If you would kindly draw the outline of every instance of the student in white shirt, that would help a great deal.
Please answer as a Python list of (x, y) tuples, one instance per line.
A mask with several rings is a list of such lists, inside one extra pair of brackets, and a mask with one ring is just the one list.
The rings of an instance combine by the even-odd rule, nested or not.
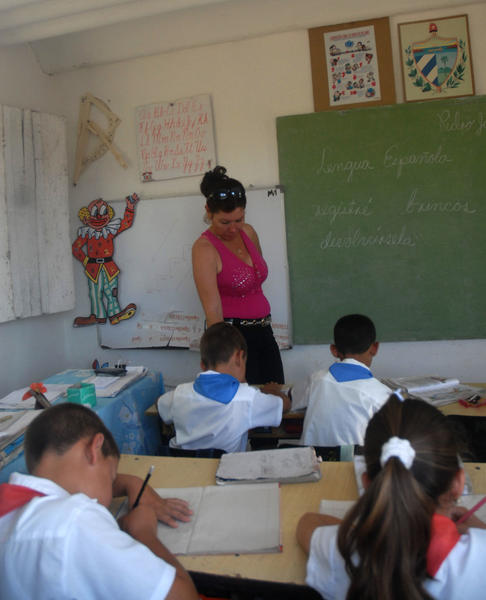
[(297, 530), (298, 541), (309, 556), (306, 582), (328, 600), (372, 600), (381, 599), (408, 600), (432, 598), (440, 600), (481, 600), (485, 597), (486, 583), (484, 560), (486, 553), (486, 525), (473, 515), (461, 524), (457, 521), (467, 510), (454, 504), (463, 491), (465, 475), (459, 463), (455, 438), (445, 416), (434, 407), (421, 400), (404, 400), (396, 393), (372, 418), (367, 428), (364, 447), (366, 470), (363, 476), (364, 493), (341, 521), (329, 515), (308, 513), (300, 519)]
[(375, 378), (370, 371), (371, 363), (378, 350), (379, 344), (376, 340), (376, 331), (373, 322), (366, 316), (357, 314), (345, 315), (337, 321), (334, 328), (334, 342), (330, 347), (331, 352), (340, 362), (333, 363), (328, 371), (322, 370), (313, 373), (305, 385), (299, 384), (292, 391), (293, 401), (307, 406), (303, 427), (301, 443), (310, 445), (327, 446), (362, 445), (368, 421), (390, 396), (390, 389)]
[(163, 421), (168, 424), (173, 423), (175, 428), (175, 437), (170, 440), (170, 445), (175, 448), (192, 449), (214, 448), (230, 452), (241, 452), (246, 450), (249, 429), (267, 426), (279, 426), (283, 412), (290, 409), (290, 401), (287, 395), (280, 391), (280, 384), (267, 384), (259, 390), (244, 383), (247, 351), (246, 341), (236, 327), (226, 322), (218, 322), (209, 327), (202, 336), (200, 344), (201, 360), (201, 367), (204, 371), (199, 374), (195, 381), (179, 385), (176, 389), (161, 396), (158, 401), (158, 411)]
[[(141, 487), (142, 479), (129, 476), (116, 476), (120, 453), (111, 434), (94, 411), (77, 404), (64, 403), (43, 410), (30, 424), (25, 435), (25, 456), (30, 475), (14, 473), (7, 484), (0, 484), (0, 598), (20, 600), (93, 600), (146, 598), (156, 600), (196, 600), (198, 596), (190, 577), (177, 560), (157, 538), (157, 512), (161, 504), (154, 491), (146, 487), (138, 506), (120, 520), (122, 530), (108, 509), (113, 493), (127, 492), (131, 506)], [(183, 501), (176, 501), (181, 520), (189, 520)], [(164, 519), (170, 522), (178, 512), (173, 508), (169, 512), (163, 507)]]

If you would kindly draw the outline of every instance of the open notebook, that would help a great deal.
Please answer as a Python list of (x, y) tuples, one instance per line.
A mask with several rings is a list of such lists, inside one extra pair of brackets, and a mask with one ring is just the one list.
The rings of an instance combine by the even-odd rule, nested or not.
[(258, 486), (248, 485), (222, 487), (216, 486), (163, 489), (156, 489), (157, 493), (164, 498), (175, 497), (186, 500), (193, 511), (192, 521), (188, 523), (179, 522), (175, 529), (161, 523), (158, 526), (158, 537), (173, 554), (231, 554), (281, 552), (280, 525), (280, 489), (277, 482)]
[(321, 478), (320, 461), (312, 447), (297, 447), (271, 450), (235, 453), (230, 453), (222, 455), (216, 474), (216, 483), (220, 485), (231, 484), (277, 482), (286, 483), (299, 483), (317, 481)]

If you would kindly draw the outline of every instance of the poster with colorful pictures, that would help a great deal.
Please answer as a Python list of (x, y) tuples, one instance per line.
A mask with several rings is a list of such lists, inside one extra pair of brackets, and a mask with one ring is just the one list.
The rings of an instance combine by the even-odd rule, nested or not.
[(330, 107), (380, 100), (381, 96), (375, 35), (374, 26), (370, 25), (353, 29), (328, 32), (324, 34), (324, 42), (328, 81)]

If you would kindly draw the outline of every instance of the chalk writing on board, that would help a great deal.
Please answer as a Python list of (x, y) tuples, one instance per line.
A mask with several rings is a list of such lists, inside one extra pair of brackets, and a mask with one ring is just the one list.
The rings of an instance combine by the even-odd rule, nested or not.
[(396, 169), (396, 178), (398, 179), (402, 175), (404, 167), (412, 166), (431, 165), (443, 165), (454, 161), (447, 153), (443, 151), (442, 144), (432, 151), (424, 150), (417, 152), (400, 154), (400, 150), (399, 145), (395, 144), (388, 147), (384, 153), (383, 166), (386, 168), (392, 168)]
[(470, 132), (472, 129), (476, 135), (480, 135), (486, 127), (486, 119), (482, 112), (478, 112), (478, 119), (463, 119), (459, 111), (454, 111), (454, 114), (449, 110), (445, 110), (438, 114), (437, 114), (439, 125), (439, 129), (450, 132), (455, 132), (459, 131), (464, 132)]
[(355, 171), (361, 171), (372, 170), (375, 168), (369, 160), (365, 159), (341, 161), (342, 162), (328, 162), (326, 156), (327, 149), (323, 148), (321, 156), (321, 162), (320, 166), (317, 170), (318, 175), (325, 174), (332, 174), (342, 172), (347, 174), (346, 181), (350, 182), (352, 179)]
[(354, 200), (353, 199), (348, 202), (340, 202), (339, 204), (321, 205), (312, 205), (313, 212), (315, 217), (329, 217), (329, 222), (333, 224), (337, 217), (348, 216), (371, 216), (373, 213), (371, 206), (373, 199), (370, 197), (369, 199), (361, 204)]
[(321, 250), (379, 246), (403, 246), (414, 247), (416, 244), (414, 235), (408, 231), (407, 226), (403, 225), (399, 231), (389, 232), (382, 231), (381, 226), (377, 226), (376, 233), (370, 235), (362, 233), (359, 228), (344, 235), (336, 235), (330, 230), (320, 244)]
[(414, 189), (411, 193), (410, 197), (405, 208), (405, 214), (436, 212), (441, 213), (458, 213), (475, 214), (478, 210), (470, 207), (468, 201), (458, 200), (431, 201), (425, 200), (421, 201), (417, 200), (418, 189)]
[(162, 102), (136, 108), (136, 127), (139, 167), (142, 182), (198, 175), (203, 173), (216, 164), (213, 117), (210, 95), (200, 95), (171, 102)]

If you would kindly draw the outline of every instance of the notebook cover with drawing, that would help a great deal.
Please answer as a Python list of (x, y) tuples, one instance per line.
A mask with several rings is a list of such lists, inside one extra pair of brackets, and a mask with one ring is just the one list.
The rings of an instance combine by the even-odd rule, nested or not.
[(290, 483), (298, 483), (318, 481), (321, 477), (320, 462), (313, 447), (280, 448), (279, 449), (237, 453), (230, 453), (222, 455), (216, 474), (216, 483), (220, 485), (232, 484), (273, 482)]
[(193, 513), (191, 522), (187, 523), (179, 522), (175, 529), (161, 523), (158, 526), (158, 536), (161, 541), (174, 554), (196, 555), (201, 554), (233, 554), (278, 552), (282, 551), (280, 533), (280, 489), (278, 484), (272, 483), (259, 486), (248, 485), (222, 487), (214, 486), (167, 489), (156, 489), (157, 493), (162, 497), (176, 497), (187, 501)]

